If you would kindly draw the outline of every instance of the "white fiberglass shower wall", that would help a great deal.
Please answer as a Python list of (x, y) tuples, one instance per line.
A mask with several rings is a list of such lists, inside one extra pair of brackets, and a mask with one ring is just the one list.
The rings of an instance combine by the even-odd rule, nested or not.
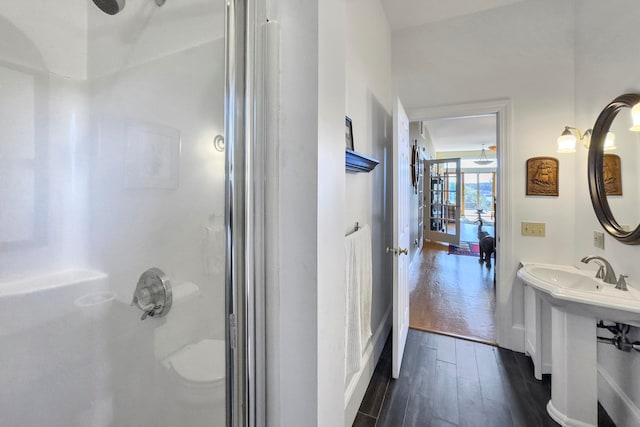
[[(112, 16), (101, 12), (91, 0), (7, 0), (0, 3), (0, 349), (0, 426), (196, 426), (225, 424), (225, 154), (219, 137), (224, 131), (225, 22), (223, 0), (169, 0), (159, 8), (155, 0), (128, 0), (122, 12)], [(163, 270), (173, 287), (173, 305), (166, 316), (141, 319), (143, 312), (131, 303), (140, 275), (152, 266)]]

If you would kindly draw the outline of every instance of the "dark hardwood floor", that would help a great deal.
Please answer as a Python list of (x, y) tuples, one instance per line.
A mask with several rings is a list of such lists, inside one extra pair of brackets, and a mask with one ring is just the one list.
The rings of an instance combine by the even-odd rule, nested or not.
[[(483, 427), (509, 427), (558, 426), (546, 413), (546, 405), (550, 397), (550, 376), (546, 374), (541, 382), (534, 379), (531, 361), (522, 354), (475, 342), (410, 329), (399, 379), (391, 379), (391, 352), (389, 339), (377, 366), (354, 423), (354, 427), (386, 426), (393, 427), (414, 426), (435, 427), (458, 426)], [(615, 427), (604, 410), (600, 406), (598, 426)]]

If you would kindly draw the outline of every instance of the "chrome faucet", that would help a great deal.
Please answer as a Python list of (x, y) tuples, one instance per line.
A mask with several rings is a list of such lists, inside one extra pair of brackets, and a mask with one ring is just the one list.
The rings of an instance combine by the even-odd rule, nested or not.
[[(605, 259), (599, 256), (587, 256), (583, 258), (580, 261), (586, 264), (593, 260), (598, 260), (603, 263), (595, 262), (600, 266), (596, 275), (597, 278), (602, 278), (605, 283), (617, 285), (616, 275), (613, 268), (609, 262)], [(602, 263), (604, 266), (604, 275), (603, 272), (603, 268)]]

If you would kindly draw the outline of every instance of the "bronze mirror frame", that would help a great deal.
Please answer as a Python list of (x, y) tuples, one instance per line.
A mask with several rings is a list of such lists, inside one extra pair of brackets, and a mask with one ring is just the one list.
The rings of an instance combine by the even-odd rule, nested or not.
[(626, 108), (630, 109), (640, 101), (640, 94), (628, 93), (617, 97), (602, 110), (594, 125), (588, 156), (588, 178), (590, 197), (596, 215), (600, 223), (609, 234), (624, 244), (633, 245), (640, 244), (640, 224), (636, 226), (635, 230), (627, 231), (617, 222), (610, 208), (605, 189), (603, 164), (604, 160), (604, 144), (606, 136), (613, 121), (621, 110)]

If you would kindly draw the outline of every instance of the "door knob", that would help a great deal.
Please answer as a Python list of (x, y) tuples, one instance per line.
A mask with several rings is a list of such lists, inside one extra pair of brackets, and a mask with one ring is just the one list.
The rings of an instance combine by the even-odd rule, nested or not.
[(401, 254), (408, 255), (408, 249), (406, 248), (400, 248), (398, 252), (399, 252), (400, 256)]

